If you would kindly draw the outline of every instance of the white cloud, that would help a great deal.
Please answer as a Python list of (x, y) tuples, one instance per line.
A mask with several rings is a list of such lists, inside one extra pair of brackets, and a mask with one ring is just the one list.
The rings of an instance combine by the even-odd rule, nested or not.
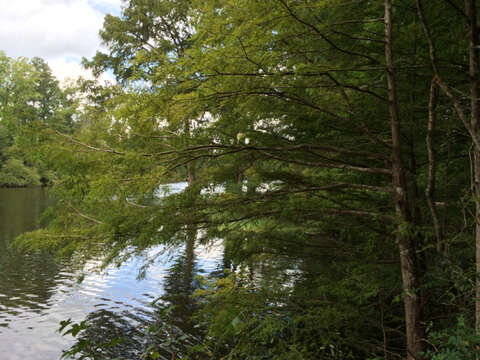
[[(91, 71), (84, 69), (78, 62), (74, 61), (69, 61), (64, 58), (58, 58), (49, 61), (49, 65), (52, 70), (53, 75), (62, 83), (66, 83), (71, 80), (81, 77), (88, 79), (95, 79)], [(114, 78), (108, 74), (104, 73), (99, 79), (100, 82), (104, 83), (108, 81), (115, 84)]]
[(4, 0), (0, 0), (0, 48), (10, 57), (30, 57), (38, 56), (48, 61), (53, 71), (60, 79), (64, 79), (67, 75), (71, 77), (81, 74), (86, 75), (79, 64), (82, 57), (91, 58), (100, 47), (100, 41), (98, 33), (102, 26), (105, 13), (110, 12), (118, 14), (123, 0)]
[(24, 56), (28, 57), (39, 56), (48, 60), (53, 58), (70, 56), (71, 57), (92, 56), (99, 45), (98, 31), (102, 27), (104, 14), (92, 7), (87, 0), (34, 0), (22, 1), (0, 0), (0, 47), (13, 57)]

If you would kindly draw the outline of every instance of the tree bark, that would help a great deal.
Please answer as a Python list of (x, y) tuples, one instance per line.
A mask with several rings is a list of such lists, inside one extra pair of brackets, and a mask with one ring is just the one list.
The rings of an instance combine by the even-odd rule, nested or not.
[[(480, 73), (479, 56), (479, 39), (477, 23), (476, 0), (465, 0), (465, 12), (469, 21), (469, 68), (471, 111), (471, 115), (470, 124), (472, 132), (473, 140), (479, 140), (480, 136), (480, 81), (479, 77)], [(480, 151), (476, 146), (474, 149), (474, 187), (476, 206), (475, 218), (476, 224), (475, 233), (476, 255), (476, 288), (475, 311), (475, 321), (477, 333), (480, 333), (480, 238)]]
[(434, 146), (434, 142), (436, 122), (436, 110), (438, 94), (438, 86), (436, 76), (435, 76), (431, 83), (428, 110), (428, 120), (426, 141), (428, 158), (428, 177), (425, 194), (432, 219), (437, 243), (437, 250), (440, 254), (442, 251), (442, 230), (434, 199), (436, 176), (436, 154)]
[(392, 147), (392, 184), (394, 191), (393, 195), (396, 213), (399, 223), (397, 230), (396, 240), (399, 250), (401, 266), (402, 284), (404, 295), (404, 303), (406, 336), (407, 342), (407, 360), (417, 360), (422, 358), (423, 346), (422, 341), (424, 333), (421, 312), (421, 297), (418, 293), (422, 279), (422, 274), (414, 240), (410, 234), (409, 227), (412, 222), (409, 203), (404, 164), (402, 158), (400, 124), (393, 64), (392, 43), (392, 0), (384, 0), (385, 14), (384, 18), (385, 26), (385, 56), (387, 69), (388, 103), (391, 127)]

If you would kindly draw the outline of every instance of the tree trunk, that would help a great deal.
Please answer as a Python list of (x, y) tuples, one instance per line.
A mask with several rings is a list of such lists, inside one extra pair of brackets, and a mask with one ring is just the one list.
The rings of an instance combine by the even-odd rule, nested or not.
[(443, 252), (442, 241), (442, 233), (441, 224), (438, 215), (434, 199), (436, 176), (436, 154), (434, 146), (434, 142), (436, 122), (436, 108), (438, 99), (438, 86), (436, 77), (433, 78), (431, 83), (428, 110), (428, 120), (426, 141), (428, 160), (428, 178), (425, 193), (426, 198), (432, 219), (434, 228), (437, 245), (437, 250), (439, 254)]
[[(479, 63), (479, 40), (477, 24), (476, 0), (465, 0), (465, 12), (469, 20), (469, 68), (470, 88), (471, 110), (471, 121), (472, 136), (479, 140), (480, 134), (480, 103), (479, 98), (480, 94)], [(474, 188), (476, 205), (476, 211), (475, 215), (476, 227), (475, 239), (476, 249), (476, 290), (475, 311), (476, 333), (480, 333), (480, 240), (480, 151), (478, 147), (474, 147), (474, 178), (475, 184)]]
[(387, 68), (388, 102), (391, 126), (392, 148), (392, 184), (394, 191), (393, 195), (395, 204), (396, 214), (399, 220), (396, 239), (400, 255), (402, 282), (402, 286), (404, 294), (404, 304), (407, 347), (407, 360), (422, 359), (421, 352), (423, 351), (422, 340), (424, 333), (421, 314), (421, 298), (418, 292), (422, 279), (422, 275), (414, 241), (408, 228), (412, 224), (406, 182), (405, 169), (403, 163), (401, 149), (401, 142), (400, 123), (394, 74), (392, 47), (392, 0), (385, 0), (385, 55)]

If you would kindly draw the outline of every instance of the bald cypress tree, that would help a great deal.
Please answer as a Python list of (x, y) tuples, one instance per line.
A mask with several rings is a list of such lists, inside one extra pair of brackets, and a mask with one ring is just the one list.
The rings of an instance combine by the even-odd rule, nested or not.
[[(452, 296), (462, 309), (454, 314), (471, 313), (473, 303), (458, 295), (459, 282), (448, 270), (459, 256), (461, 273), (469, 271), (468, 242), (472, 235), (471, 204), (461, 205), (462, 196), (469, 193), (468, 144), (457, 139), (463, 135), (462, 125), (451, 115), (456, 105), (438, 92), (439, 83), (417, 4), (407, 0), (372, 3), (344, 1), (275, 0), (269, 1), (158, 1), (130, 0), (119, 17), (107, 16), (101, 35), (109, 51), (97, 55), (88, 65), (97, 71), (112, 69), (121, 83), (115, 89), (104, 89), (101, 106), (86, 106), (84, 127), (74, 135), (56, 131), (55, 139), (62, 147), (48, 145), (44, 148), (65, 178), (58, 187), (58, 215), (48, 230), (30, 234), (24, 242), (35, 247), (38, 243), (68, 252), (83, 251), (88, 256), (105, 256), (106, 261), (121, 260), (154, 245), (181, 242), (190, 228), (202, 228), (195, 236), (204, 243), (223, 238), (235, 268), (250, 270), (245, 276), (240, 270), (203, 293), (207, 339), (204, 347), (218, 358), (226, 356), (272, 358), (365, 358), (405, 356), (409, 359), (422, 359), (426, 345), (425, 323), (441, 318), (446, 329), (454, 317), (444, 316), (453, 305), (439, 299)], [(438, 67), (455, 83), (467, 86), (461, 59), (466, 53), (459, 44), (442, 48)], [(427, 8), (427, 15), (447, 19), (455, 2), (438, 2)], [(189, 185), (185, 191), (158, 196), (161, 184), (187, 179)], [(442, 45), (463, 33), (461, 27), (451, 22), (449, 33), (436, 40)]]

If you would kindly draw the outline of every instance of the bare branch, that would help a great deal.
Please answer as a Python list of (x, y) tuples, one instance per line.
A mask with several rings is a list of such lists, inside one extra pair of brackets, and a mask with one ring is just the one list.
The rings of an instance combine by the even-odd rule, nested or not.
[(429, 47), (429, 53), (431, 65), (436, 77), (436, 82), (445, 93), (452, 103), (458, 116), (469, 133), (472, 140), (477, 150), (480, 150), (480, 140), (476, 134), (469, 121), (466, 114), (457, 97), (453, 93), (451, 89), (442, 79), (438, 70), (438, 60), (436, 54), (436, 50), (433, 41), (430, 29), (426, 20), (423, 9), (421, 0), (416, 0), (417, 13), (425, 33)]
[(387, 175), (391, 175), (391, 169), (380, 168), (366, 167), (355, 166), (343, 164), (338, 164), (323, 162), (310, 162), (298, 160), (283, 158), (265, 151), (259, 151), (263, 154), (268, 157), (280, 161), (300, 165), (316, 167), (332, 168), (362, 172), (367, 173), (383, 174)]
[(125, 153), (124, 152), (120, 152), (112, 149), (95, 147), (82, 142), (74, 138), (73, 137), (62, 133), (57, 130), (55, 130), (56, 133), (61, 136), (67, 139), (71, 142), (84, 147), (92, 151), (102, 152), (109, 153), (117, 155), (125, 155)]
[(73, 210), (81, 217), (97, 224), (103, 225), (105, 223), (101, 221), (87, 215), (81, 212), (75, 207), (70, 203), (68, 203), (68, 206)]
[(353, 20), (348, 20), (334, 23), (331, 25), (344, 25), (348, 24), (365, 23), (382, 23), (384, 22), (384, 18), (383, 17), (381, 18), (371, 19)]
[(313, 30), (324, 40), (333, 48), (337, 50), (346, 54), (351, 55), (357, 56), (368, 59), (373, 63), (378, 64), (379, 61), (368, 55), (356, 52), (343, 49), (338, 46), (324, 34), (314, 25), (309, 23), (302, 19), (297, 16), (284, 0), (278, 0), (285, 8), (289, 12), (290, 16), (300, 23), (306, 26), (311, 28)]
[(125, 200), (127, 204), (132, 206), (145, 209), (146, 208), (152, 208), (149, 206), (141, 205), (131, 201), (127, 200)]

